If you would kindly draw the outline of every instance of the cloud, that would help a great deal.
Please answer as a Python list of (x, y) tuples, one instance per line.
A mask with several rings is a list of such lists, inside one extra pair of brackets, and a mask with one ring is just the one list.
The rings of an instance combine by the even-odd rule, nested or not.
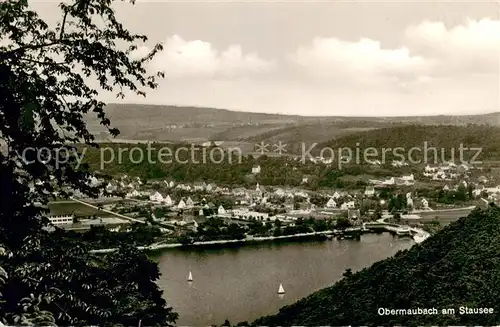
[(468, 19), (463, 24), (447, 28), (443, 22), (437, 22), (425, 21), (417, 25), (408, 27), (405, 32), (405, 40), (411, 48), (425, 56), (439, 61), (439, 65), (436, 73), (456, 74), (465, 73), (485, 73), (498, 74), (498, 68), (500, 57), (500, 21), (488, 19), (484, 19), (476, 21)]
[(433, 62), (422, 57), (410, 54), (409, 48), (383, 49), (380, 42), (365, 38), (355, 42), (342, 41), (336, 38), (323, 38), (319, 37), (314, 39), (310, 45), (301, 47), (289, 56), (289, 60), (301, 71), (315, 77), (349, 79), (367, 82), (410, 80), (415, 80), (429, 72), (433, 66)]
[(244, 77), (269, 72), (274, 68), (274, 62), (262, 59), (255, 53), (244, 53), (240, 45), (231, 45), (226, 50), (220, 51), (215, 48), (211, 43), (198, 40), (187, 41), (176, 35), (168, 38), (164, 44), (164, 49), (154, 60), (152, 64), (154, 69), (164, 71), (169, 78), (231, 78)]

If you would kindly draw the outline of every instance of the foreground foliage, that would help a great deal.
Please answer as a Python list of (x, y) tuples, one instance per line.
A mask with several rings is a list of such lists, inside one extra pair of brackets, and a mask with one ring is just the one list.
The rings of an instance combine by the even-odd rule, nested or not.
[[(500, 305), (498, 300), (500, 293), (500, 208), (492, 207), (484, 211), (477, 209), (468, 216), (450, 225), (420, 245), (416, 245), (409, 250), (399, 252), (393, 257), (379, 262), (352, 275), (348, 275), (331, 287), (319, 291), (291, 305), (282, 308), (278, 314), (261, 318), (252, 323), (253, 326), (294, 326), (396, 325), (411, 326), (434, 325), (452, 325), (456, 326), (471, 325), (491, 326), (500, 324)], [(399, 309), (434, 308), (439, 310), (439, 315), (378, 315), (378, 308)], [(494, 308), (494, 314), (477, 314), (467, 315), (459, 314), (459, 306), (467, 306), (471, 308)], [(442, 308), (455, 308), (455, 315), (441, 315)]]
[(97, 100), (100, 92), (114, 92), (121, 97), (128, 91), (145, 96), (145, 89), (156, 87), (155, 77), (163, 77), (160, 73), (148, 77), (146, 64), (162, 47), (157, 44), (145, 57), (134, 59), (137, 44), (147, 40), (146, 36), (131, 33), (116, 19), (111, 0), (75, 0), (59, 4), (61, 16), (55, 28), (50, 26), (29, 8), (26, 0), (14, 1), (0, 1), (0, 245), (2, 249), (0, 259), (0, 322), (10, 325), (88, 325), (111, 326), (119, 325), (168, 326), (174, 323), (177, 316), (167, 305), (154, 281), (159, 277), (158, 267), (144, 255), (131, 247), (124, 246), (117, 254), (104, 257), (92, 255), (85, 243), (45, 232), (42, 228), (46, 223), (41, 206), (54, 198), (54, 191), (59, 191), (59, 198), (67, 198), (74, 188), (90, 196), (98, 195), (100, 188), (89, 186), (89, 170), (75, 165), (79, 152), (69, 144), (80, 143), (93, 145), (94, 136), (88, 131), (84, 118), (87, 113), (95, 114), (102, 125), (108, 128), (111, 135), (117, 135), (118, 131), (112, 128), (104, 112), (104, 103)]

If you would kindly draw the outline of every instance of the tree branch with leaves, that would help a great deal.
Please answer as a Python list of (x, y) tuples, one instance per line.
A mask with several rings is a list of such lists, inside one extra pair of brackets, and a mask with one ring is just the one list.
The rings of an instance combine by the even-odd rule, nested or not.
[[(155, 89), (162, 72), (149, 73), (148, 64), (162, 48), (161, 44), (152, 45), (150, 53), (139, 59), (135, 54), (138, 46), (148, 41), (146, 36), (128, 31), (116, 17), (112, 0), (76, 0), (59, 4), (60, 20), (55, 26), (50, 26), (34, 11), (30, 9), (26, 0), (0, 2), (0, 142), (4, 143), (6, 151), (0, 153), (0, 243), (9, 254), (0, 256), (1, 294), (0, 314), (5, 324), (46, 325), (136, 325), (140, 320), (143, 326), (168, 326), (175, 322), (177, 315), (167, 305), (154, 281), (159, 278), (158, 267), (141, 252), (125, 245), (116, 256), (103, 258), (91, 254), (86, 246), (77, 240), (68, 240), (61, 231), (49, 233), (42, 229), (47, 222), (43, 217), (44, 211), (37, 203), (47, 204), (57, 191), (59, 197), (69, 197), (75, 189), (90, 196), (97, 196), (101, 189), (88, 183), (92, 173), (86, 166), (78, 170), (74, 162), (79, 154), (76, 145), (81, 143), (97, 147), (94, 137), (87, 127), (85, 116), (93, 113), (114, 137), (120, 132), (113, 127), (105, 112), (105, 103), (98, 99), (105, 92), (112, 92), (122, 99), (128, 91), (145, 97), (147, 90)], [(61, 158), (61, 147), (69, 150), (65, 158)]]

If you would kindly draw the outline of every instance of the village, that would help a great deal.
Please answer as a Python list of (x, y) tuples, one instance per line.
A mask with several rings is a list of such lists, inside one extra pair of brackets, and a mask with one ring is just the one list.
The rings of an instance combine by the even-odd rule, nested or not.
[[(203, 182), (191, 183), (180, 183), (170, 180), (144, 181), (137, 177), (122, 176), (115, 180), (106, 181), (93, 177), (90, 182), (91, 186), (105, 185), (105, 192), (97, 199), (89, 199), (75, 191), (71, 202), (51, 203), (48, 217), (52, 225), (73, 231), (87, 231), (93, 226), (102, 226), (112, 231), (130, 230), (129, 225), (137, 222), (155, 224), (167, 235), (180, 237), (197, 232), (199, 225), (215, 219), (223, 224), (232, 224), (244, 226), (257, 222), (269, 227), (266, 235), (282, 235), (268, 226), (286, 226), (292, 231), (298, 223), (302, 225), (304, 220), (311, 221), (328, 222), (321, 230), (340, 226), (353, 227), (383, 219), (425, 229), (430, 225), (444, 225), (467, 214), (478, 205), (487, 205), (492, 202), (498, 203), (500, 196), (500, 185), (495, 185), (495, 181), (481, 174), (483, 168), (449, 163), (442, 165), (424, 166), (418, 177), (412, 173), (398, 177), (391, 177), (381, 180), (369, 179), (366, 188), (356, 190), (334, 189), (311, 190), (307, 188), (307, 176), (303, 177), (303, 187), (262, 186), (257, 183), (252, 187), (230, 187)], [(262, 168), (256, 165), (251, 173), (258, 176)], [(393, 166), (404, 165), (393, 161)], [(310, 228), (305, 231), (318, 229)]]

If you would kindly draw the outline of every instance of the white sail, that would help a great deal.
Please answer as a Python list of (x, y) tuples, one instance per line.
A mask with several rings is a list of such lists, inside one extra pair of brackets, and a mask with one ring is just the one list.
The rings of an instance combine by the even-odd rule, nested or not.
[(187, 280), (189, 281), (193, 281), (193, 279), (191, 271), (189, 271), (189, 275)]
[(284, 294), (285, 292), (285, 291), (282, 284), (280, 282), (279, 291), (278, 289), (278, 294)]

